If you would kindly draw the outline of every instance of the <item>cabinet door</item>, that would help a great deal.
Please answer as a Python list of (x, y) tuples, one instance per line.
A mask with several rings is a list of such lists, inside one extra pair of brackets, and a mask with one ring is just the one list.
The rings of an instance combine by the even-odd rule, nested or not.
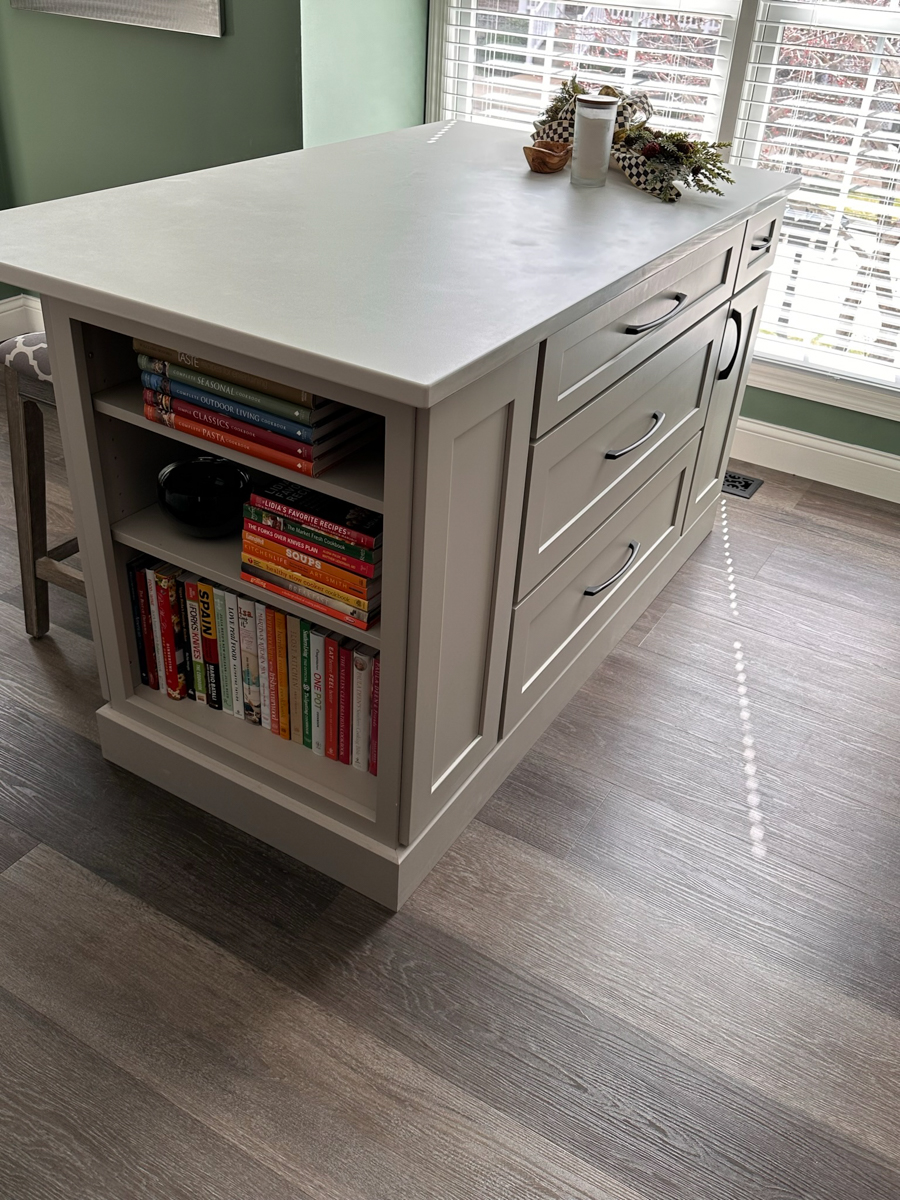
[(411, 557), (409, 639), (400, 834), (401, 844), (415, 839), (497, 743), (524, 493), (526, 466), (538, 354), (535, 347), (428, 410), (418, 410)]
[(729, 312), (725, 335), (721, 345), (715, 381), (707, 413), (684, 526), (686, 532), (715, 500), (722, 486), (758, 331), (769, 278), (768, 273), (734, 297)]

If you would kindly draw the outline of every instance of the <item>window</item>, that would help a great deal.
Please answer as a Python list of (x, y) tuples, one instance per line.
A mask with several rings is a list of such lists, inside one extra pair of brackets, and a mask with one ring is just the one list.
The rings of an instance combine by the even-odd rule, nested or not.
[(900, 0), (743, 0), (688, 0), (612, 5), (527, 0), (434, 0), (435, 11), (442, 11), (432, 116), (488, 122), (528, 131), (562, 81), (575, 73), (584, 83), (608, 83), (649, 93), (663, 127), (688, 129), (699, 137), (734, 139), (733, 162), (803, 174), (804, 186), (789, 203), (756, 355), (763, 360), (900, 389)]

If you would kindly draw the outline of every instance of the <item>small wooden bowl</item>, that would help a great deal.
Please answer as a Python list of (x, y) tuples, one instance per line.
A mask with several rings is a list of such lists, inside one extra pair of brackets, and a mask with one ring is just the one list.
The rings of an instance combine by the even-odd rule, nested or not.
[(523, 147), (525, 156), (532, 171), (538, 173), (555, 173), (564, 168), (570, 161), (573, 147), (571, 143), (539, 140), (532, 145)]

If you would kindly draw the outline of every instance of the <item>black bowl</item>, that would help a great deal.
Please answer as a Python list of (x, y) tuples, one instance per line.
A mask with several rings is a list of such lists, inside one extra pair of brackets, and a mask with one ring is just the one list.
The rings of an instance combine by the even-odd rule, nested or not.
[(214, 456), (199, 456), (192, 459), (173, 463), (163, 468), (158, 477), (158, 502), (163, 511), (177, 522), (186, 534), (202, 538), (218, 538), (241, 530), (243, 517), (242, 510), (251, 493), (251, 481), (249, 475), (232, 461)]

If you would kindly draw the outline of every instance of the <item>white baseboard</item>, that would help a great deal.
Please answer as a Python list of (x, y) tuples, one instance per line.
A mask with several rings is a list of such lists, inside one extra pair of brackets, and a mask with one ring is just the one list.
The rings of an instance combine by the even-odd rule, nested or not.
[(732, 451), (733, 458), (876, 497), (900, 503), (900, 456), (854, 445), (748, 418), (739, 418)]
[(32, 296), (22, 294), (0, 301), (0, 342), (24, 333), (39, 331), (45, 329), (40, 300)]

